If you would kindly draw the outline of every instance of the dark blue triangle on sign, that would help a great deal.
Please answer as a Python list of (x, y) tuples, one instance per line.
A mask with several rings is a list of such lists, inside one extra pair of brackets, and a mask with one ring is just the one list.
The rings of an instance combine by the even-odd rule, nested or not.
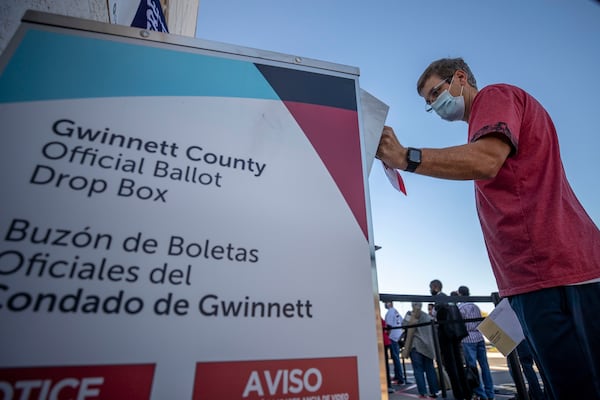
[(356, 82), (352, 79), (321, 74), (305, 71), (284, 68), (260, 64), (256, 64), (257, 67), (278, 95), (283, 102), (295, 102), (327, 106), (355, 111), (357, 110), (356, 91)]

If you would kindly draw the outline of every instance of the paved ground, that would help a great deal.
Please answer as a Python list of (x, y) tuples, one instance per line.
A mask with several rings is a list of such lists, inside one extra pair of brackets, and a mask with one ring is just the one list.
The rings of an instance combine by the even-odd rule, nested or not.
[[(495, 396), (496, 400), (506, 400), (516, 396), (516, 390), (515, 385), (508, 371), (506, 358), (497, 352), (488, 352), (488, 360), (492, 374), (492, 378), (494, 382)], [(418, 393), (412, 371), (412, 367), (408, 359), (405, 363), (407, 379), (409, 383), (404, 385), (394, 385), (395, 393), (389, 394), (389, 400), (402, 400), (418, 398)], [(446, 395), (447, 399), (453, 399), (451, 391), (448, 391)], [(441, 392), (438, 392), (439, 398), (442, 398)], [(392, 366), (389, 371), (394, 371)]]

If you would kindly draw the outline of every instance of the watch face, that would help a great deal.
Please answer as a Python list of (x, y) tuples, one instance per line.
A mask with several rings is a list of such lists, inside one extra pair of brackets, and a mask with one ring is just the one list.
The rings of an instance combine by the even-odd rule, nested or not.
[(415, 149), (409, 149), (408, 156), (408, 160), (412, 162), (420, 163), (421, 161), (421, 153), (419, 150)]

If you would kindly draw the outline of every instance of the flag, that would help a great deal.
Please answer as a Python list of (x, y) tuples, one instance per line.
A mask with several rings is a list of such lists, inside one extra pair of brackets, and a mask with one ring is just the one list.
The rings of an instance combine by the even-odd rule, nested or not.
[(140, 0), (138, 8), (134, 18), (130, 26), (149, 30), (168, 33), (168, 29), (161, 5), (159, 0)]

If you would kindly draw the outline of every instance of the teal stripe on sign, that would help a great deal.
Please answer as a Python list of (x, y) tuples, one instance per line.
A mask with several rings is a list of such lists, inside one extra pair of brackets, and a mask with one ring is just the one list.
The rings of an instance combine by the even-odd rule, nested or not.
[(29, 29), (0, 78), (0, 102), (13, 102), (60, 99), (137, 96), (205, 96), (280, 99), (253, 63), (146, 46)]

